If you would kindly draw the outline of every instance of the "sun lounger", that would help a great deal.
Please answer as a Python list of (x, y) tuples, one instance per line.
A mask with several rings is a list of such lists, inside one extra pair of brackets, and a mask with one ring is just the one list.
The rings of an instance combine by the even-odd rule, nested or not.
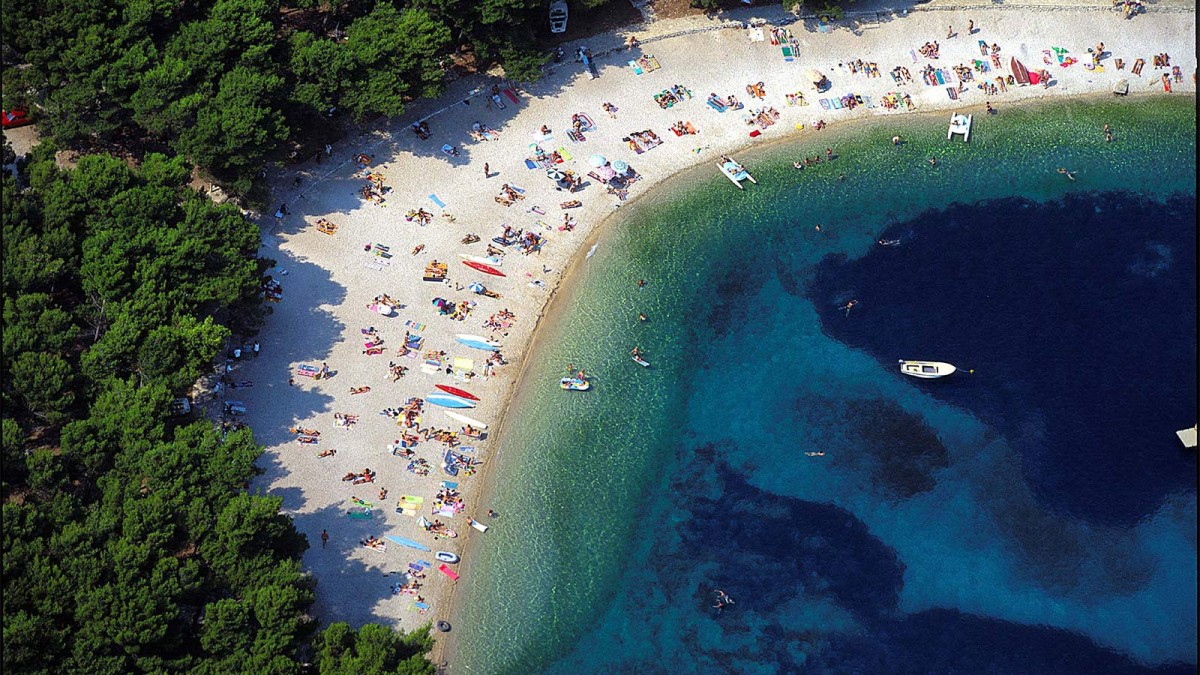
[(785, 62), (790, 62), (794, 61), (795, 52), (791, 46), (785, 46), (787, 45), (781, 47), (781, 51)]
[(451, 569), (444, 563), (439, 566), (439, 570), (453, 581), (457, 581), (459, 579), (459, 575)]

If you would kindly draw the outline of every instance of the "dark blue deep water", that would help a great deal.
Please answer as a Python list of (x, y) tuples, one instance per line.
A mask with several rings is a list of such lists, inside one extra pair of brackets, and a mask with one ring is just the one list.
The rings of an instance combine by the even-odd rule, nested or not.
[[(840, 342), (866, 351), (889, 367), (899, 358), (947, 361), (975, 373), (929, 383), (922, 389), (947, 403), (967, 409), (1020, 446), (1023, 471), (1041, 503), (1091, 522), (1129, 524), (1149, 515), (1168, 494), (1196, 486), (1195, 453), (1182, 450), (1173, 432), (1192, 424), (1196, 408), (1196, 204), (1194, 198), (1175, 198), (1162, 205), (1125, 192), (1099, 195), (1075, 195), (1047, 205), (1013, 198), (934, 212), (884, 231), (882, 239), (902, 242), (896, 247), (879, 246), (853, 263), (834, 255), (822, 262), (806, 291), (820, 312), (824, 331)], [(859, 300), (849, 315), (837, 309), (849, 296)]]

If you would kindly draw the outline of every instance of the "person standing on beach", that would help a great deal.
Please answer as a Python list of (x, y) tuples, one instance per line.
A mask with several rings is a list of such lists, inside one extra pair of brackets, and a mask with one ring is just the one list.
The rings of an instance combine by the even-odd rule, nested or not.
[(325, 548), (328, 541), (329, 537), (327, 530), (323, 529), (321, 534), (322, 548)]
[(969, 19), (968, 24), (968, 35), (970, 35), (974, 33), (974, 21)]
[(485, 175), (485, 179), (490, 177), (490, 168), (489, 164), (485, 162), (483, 169)]

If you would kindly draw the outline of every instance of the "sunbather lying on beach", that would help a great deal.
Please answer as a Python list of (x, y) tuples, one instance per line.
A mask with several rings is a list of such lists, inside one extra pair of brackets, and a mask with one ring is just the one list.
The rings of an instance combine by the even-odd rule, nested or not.
[(350, 388), (350, 394), (355, 395), (369, 392), (371, 389), (368, 385), (363, 387), (354, 387)]

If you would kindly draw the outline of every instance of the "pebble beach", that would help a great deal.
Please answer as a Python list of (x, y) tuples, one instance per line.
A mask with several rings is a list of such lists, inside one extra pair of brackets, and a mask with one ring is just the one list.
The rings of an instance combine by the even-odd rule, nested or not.
[[(555, 290), (595, 242), (595, 234), (621, 207), (687, 167), (716, 162), (750, 145), (820, 137), (819, 122), (832, 126), (866, 118), (910, 114), (904, 104), (893, 110), (881, 104), (890, 93), (908, 94), (916, 113), (972, 113), (976, 124), (1004, 124), (1004, 109), (1025, 100), (1108, 93), (1119, 80), (1128, 80), (1131, 95), (1164, 94), (1164, 73), (1173, 96), (1195, 96), (1195, 6), (1159, 5), (1131, 20), (1115, 9), (1098, 5), (965, 7), (935, 2), (909, 12), (820, 26), (814, 21), (791, 23), (778, 7), (741, 9), (730, 21), (697, 17), (655, 21), (587, 40), (599, 77), (571, 59), (577, 45), (536, 84), (524, 87), (486, 76), (453, 82), (447, 95), (333, 149), (321, 164), (304, 164), (278, 177), (272, 204), (287, 204), (286, 216), (263, 215), (263, 256), (278, 261), (273, 276), (283, 289), (259, 339), (261, 350), (238, 361), (233, 379), (254, 384), (225, 396), (245, 403), (245, 419), (265, 449), (253, 490), (277, 496), (311, 545), (302, 562), (318, 581), (315, 613), (321, 622), (385, 622), (406, 630), (452, 616), (454, 580), (438, 571), (432, 554), (389, 543), (383, 552), (359, 544), (366, 538), (396, 535), (469, 559), (473, 547), (487, 545), (488, 534), (469, 527), (467, 517), (495, 526), (519, 514), (490, 515), (483, 494), (504, 490), (503, 476), (489, 471), (509, 401), (525, 364), (538, 356), (533, 338)], [(475, 407), (457, 411), (489, 425), (482, 439), (458, 438), (478, 465), (474, 476), (448, 476), (441, 466), (447, 445), (430, 438), (412, 448), (430, 469), (420, 476), (388, 449), (404, 429), (381, 411), (436, 392), (438, 385), (461, 387), (481, 399)], [(1010, 75), (1010, 57), (1051, 74), (1050, 87), (1008, 85), (1003, 93), (987, 97), (976, 85)], [(592, 177), (593, 155), (628, 164), (639, 176), (623, 200)], [(579, 192), (560, 191), (542, 166), (526, 167), (534, 143), (565, 158), (553, 168), (571, 171), (589, 184)], [(926, 85), (919, 74), (925, 68), (971, 67), (977, 59), (989, 67), (950, 96), (945, 85)], [(453, 515), (434, 515), (431, 507), (442, 480), (457, 483), (466, 507)], [(543, 238), (540, 248), (527, 254), (492, 242), (508, 226)], [(426, 401), (418, 428), (459, 432), (463, 424)], [(485, 369), (488, 352), (455, 341), (463, 333), (499, 342), (504, 363)], [(417, 582), (416, 595), (393, 591), (414, 561), (434, 562)], [(459, 536), (437, 540), (418, 526), (420, 516), (444, 521)], [(581, 143), (568, 138), (572, 115), (582, 112), (596, 124)], [(625, 138), (649, 128), (663, 143), (637, 154)], [(710, 93), (736, 96), (745, 109), (720, 112), (704, 103)], [(463, 264), (465, 257), (492, 258), (504, 276), (487, 275)], [(677, 85), (692, 95), (663, 109), (654, 96)], [(744, 118), (760, 108), (775, 109), (779, 118), (764, 128)], [(439, 312), (434, 298), (465, 304), (461, 321)], [(382, 203), (363, 200), (369, 173), (383, 186)], [(424, 281), (426, 267), (435, 261), (448, 265), (445, 281)], [(424, 499), (419, 514), (397, 512), (402, 495)], [(861, 106), (824, 109), (821, 99), (863, 98)], [(829, 77), (831, 88), (818, 93), (807, 75), (811, 68)], [(1181, 82), (1151, 60), (1160, 53), (1181, 69)], [(317, 379), (297, 374), (298, 366), (328, 367), (331, 376)], [(384, 294), (397, 306), (391, 317), (369, 309)], [(644, 56), (662, 66), (639, 74), (628, 62)], [(429, 352), (445, 352), (445, 367), (421, 369)], [(999, 45), (999, 68), (980, 50), (979, 41)], [(371, 469), (373, 481), (355, 486), (341, 477)], [(497, 132), (493, 140), (479, 140), (470, 133), (477, 122)], [(698, 134), (677, 136), (668, 127), (680, 121), (693, 124)], [(850, 62), (875, 63), (880, 76), (851, 71)], [(1088, 50), (1102, 41), (1106, 53), (1092, 70)], [(430, 138), (421, 140), (409, 127), (420, 119), (430, 127)], [(521, 196), (509, 207), (499, 202), (506, 184)], [(896, 82), (889, 74), (897, 66), (909, 69), (913, 81)], [(919, 49), (936, 39), (940, 57), (931, 61)], [(303, 429), (319, 431), (314, 444), (296, 442)], [(426, 225), (405, 215), (420, 209), (432, 215)], [(498, 299), (470, 291), (471, 283), (484, 284)], [(746, 86), (762, 82), (765, 98), (753, 98)], [(410, 356), (404, 346), (406, 333), (421, 344)], [(484, 325), (504, 309), (514, 318)], [(347, 426), (335, 424), (335, 414), (357, 418)], [(394, 381), (389, 362), (408, 368)], [(1130, 71), (1138, 58), (1146, 61), (1139, 77)], [(639, 42), (631, 50), (621, 47), (632, 34)], [(773, 27), (788, 40), (773, 45)], [(494, 84), (503, 107), (491, 102)], [(346, 515), (371, 510), (366, 520)], [(805, 105), (788, 104), (799, 93)], [(564, 213), (575, 225), (564, 230)], [(561, 209), (571, 199), (582, 206)]]

